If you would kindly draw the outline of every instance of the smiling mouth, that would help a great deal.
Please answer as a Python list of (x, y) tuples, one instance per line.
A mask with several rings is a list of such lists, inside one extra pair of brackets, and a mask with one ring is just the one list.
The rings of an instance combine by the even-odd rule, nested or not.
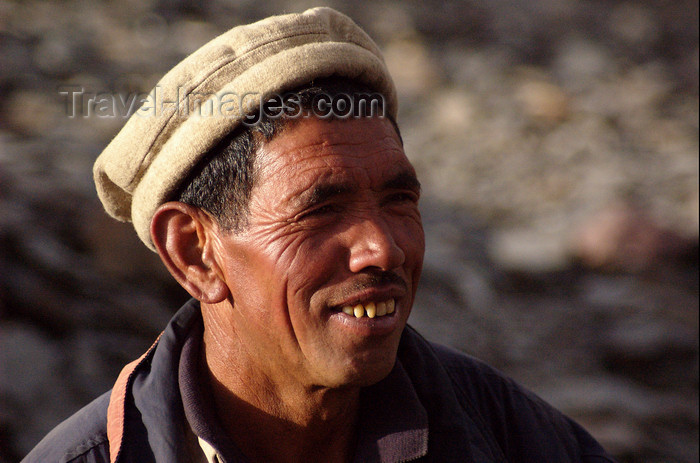
[(382, 317), (393, 314), (395, 310), (395, 299), (392, 298), (387, 300), (379, 302), (370, 302), (344, 306), (339, 310), (347, 315), (359, 318), (367, 317), (369, 318)]

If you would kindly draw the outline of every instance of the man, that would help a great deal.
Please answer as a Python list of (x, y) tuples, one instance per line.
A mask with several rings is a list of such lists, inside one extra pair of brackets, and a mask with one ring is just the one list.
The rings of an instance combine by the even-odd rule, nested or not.
[(613, 461), (583, 429), (508, 379), (475, 360), (424, 340), (406, 325), (422, 268), (424, 238), (418, 206), (421, 185), (404, 153), (396, 122), (396, 93), (377, 47), (348, 17), (322, 7), (299, 14), (276, 17), (232, 30), (204, 46), (165, 76), (142, 107), (100, 156), (95, 165), (96, 186), (107, 211), (121, 220), (131, 220), (144, 243), (157, 252), (172, 275), (192, 296), (147, 354), (124, 369), (112, 389), (55, 429), (26, 457), (26, 462), (407, 462), (596, 462)]

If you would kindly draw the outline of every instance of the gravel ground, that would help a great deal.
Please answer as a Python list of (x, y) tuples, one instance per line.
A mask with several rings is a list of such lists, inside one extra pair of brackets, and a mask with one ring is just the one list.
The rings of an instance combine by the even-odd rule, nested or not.
[(186, 297), (126, 225), (115, 223), (102, 212), (91, 181), (91, 163), (124, 123), (124, 118), (87, 116), (83, 110), (70, 119), (64, 92), (78, 86), (91, 93), (148, 91), (165, 71), (199, 46), (235, 24), (323, 3), (350, 14), (379, 41), (400, 91), (400, 122), (407, 152), (417, 168), (424, 190), (423, 212), (428, 242), (423, 284), (410, 322), (428, 337), (458, 347), (502, 369), (581, 422), (624, 463), (698, 462), (698, 2), (532, 0), (363, 2), (130, 0), (118, 1), (0, 1), (0, 363), (0, 365), (0, 463), (18, 460), (54, 425), (110, 386), (122, 365), (141, 354)]

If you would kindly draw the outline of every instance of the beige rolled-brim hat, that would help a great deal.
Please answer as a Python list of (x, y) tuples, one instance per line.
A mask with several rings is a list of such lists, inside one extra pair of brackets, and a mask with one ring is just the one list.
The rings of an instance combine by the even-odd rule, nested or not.
[(319, 78), (335, 75), (356, 80), (383, 94), (386, 113), (396, 118), (397, 106), (396, 91), (379, 49), (369, 36), (348, 17), (332, 9), (323, 7), (308, 10), (302, 13), (271, 17), (255, 23), (234, 28), (206, 44), (176, 66), (163, 77), (140, 108), (129, 120), (96, 160), (93, 171), (98, 195), (108, 213), (118, 220), (132, 222), (140, 239), (151, 249), (155, 250), (150, 234), (150, 222), (158, 206), (169, 200), (189, 173), (215, 144), (241, 123), (247, 111), (255, 109), (266, 97), (298, 87)]

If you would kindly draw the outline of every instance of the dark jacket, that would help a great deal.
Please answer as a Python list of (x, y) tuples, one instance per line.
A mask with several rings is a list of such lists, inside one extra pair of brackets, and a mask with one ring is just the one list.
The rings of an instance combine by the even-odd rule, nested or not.
[[(484, 364), (459, 352), (426, 341), (408, 326), (401, 339), (396, 366), (387, 379), (363, 391), (362, 402), (371, 405), (360, 411), (360, 420), (369, 420), (374, 434), (359, 436), (356, 462), (407, 461), (400, 455), (413, 455), (411, 461), (444, 463), (533, 462), (562, 463), (571, 462), (600, 463), (613, 461), (590, 435), (578, 425), (511, 380)], [(22, 462), (27, 463), (80, 462), (90, 463), (127, 462), (144, 463), (153, 461), (167, 463), (192, 461), (193, 430), (201, 438), (200, 427), (193, 425), (191, 405), (192, 394), (182, 387), (183, 378), (182, 355), (194, 333), (201, 333), (202, 321), (198, 303), (190, 300), (174, 317), (159, 339), (149, 351), (122, 371), (113, 390), (99, 397), (49, 433)], [(244, 460), (235, 450), (221, 459), (228, 463), (235, 463)], [(408, 436), (409, 444), (402, 443), (397, 436)]]

